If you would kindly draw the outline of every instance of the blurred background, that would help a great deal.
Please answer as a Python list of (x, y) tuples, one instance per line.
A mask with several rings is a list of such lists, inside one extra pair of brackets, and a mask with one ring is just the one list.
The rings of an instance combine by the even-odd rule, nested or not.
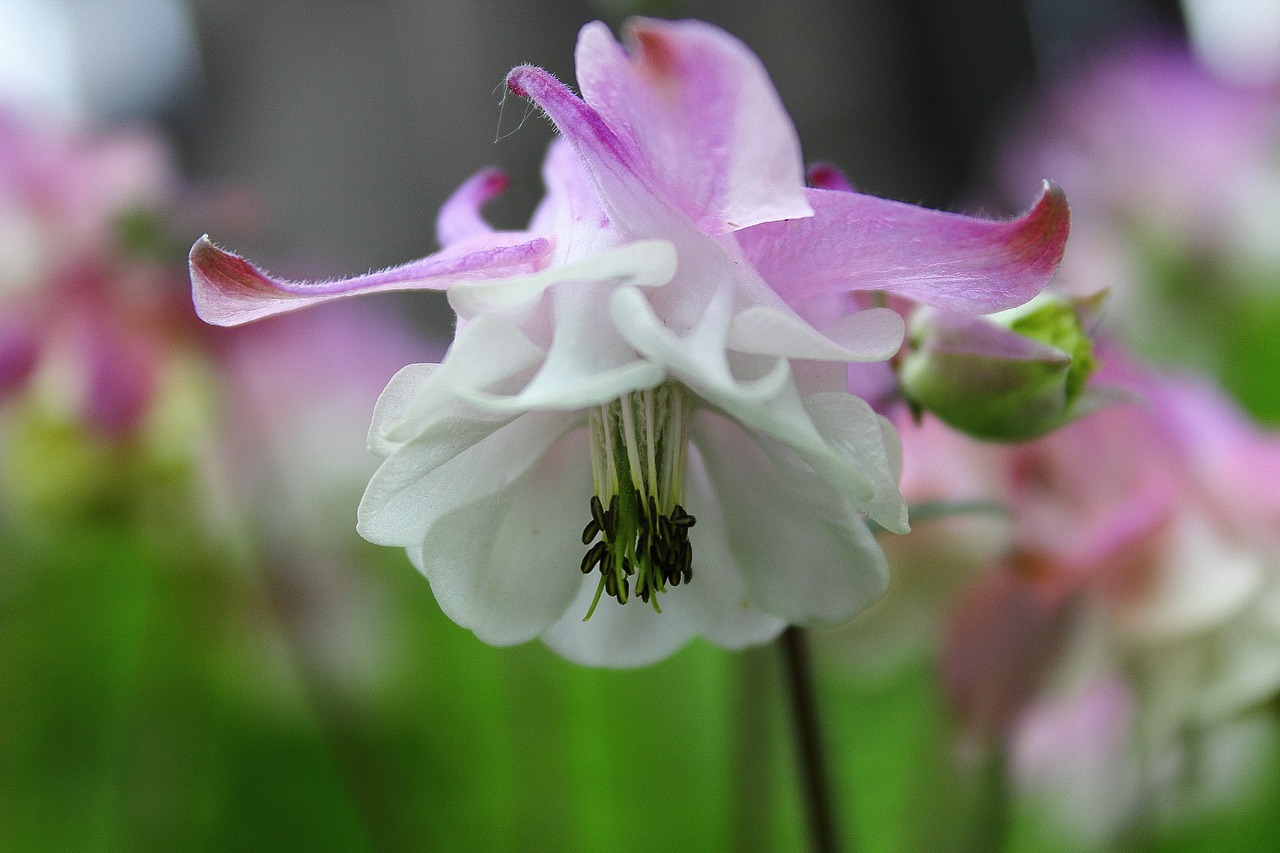
[[(775, 649), (730, 654), (697, 641), (664, 663), (631, 673), (577, 669), (537, 645), (493, 650), (447, 620), (401, 552), (366, 545), (354, 535), (354, 507), (374, 465), (363, 438), (376, 395), (400, 365), (440, 359), (453, 327), (443, 296), (381, 297), (231, 330), (203, 328), (190, 310), (184, 253), (202, 232), (284, 276), (330, 276), (392, 265), (432, 251), (435, 211), (461, 181), (489, 164), (507, 170), (513, 188), (487, 208), (495, 224), (519, 228), (542, 193), (537, 171), (553, 129), (498, 85), (511, 65), (533, 61), (572, 82), (572, 45), (582, 23), (639, 13), (710, 20), (741, 38), (762, 58), (797, 126), (807, 160), (837, 163), (860, 191), (937, 208), (1006, 217), (1027, 207), (1047, 177), (1063, 185), (1073, 206), (1073, 237), (1057, 286), (1066, 294), (1110, 289), (1102, 333), (1161, 369), (1193, 370), (1228, 393), (1251, 452), (1279, 483), (1280, 365), (1280, 3), (1273, 0), (761, 0), (657, 2), (182, 0), (0, 0), (0, 850), (807, 850)], [(1164, 658), (1127, 646), (1107, 660), (1124, 714), (1093, 712), (1113, 693), (1058, 691), (1081, 631), (982, 632), (962, 615), (1004, 535), (925, 524), (889, 549), (898, 572), (889, 602), (852, 625), (815, 636), (826, 744), (846, 840), (864, 850), (1272, 849), (1279, 830), (1280, 609), (1240, 616), (1263, 596), (1250, 593), (1176, 635), (1185, 647), (1211, 637), (1202, 679), (1177, 671), (1190, 696), (1246, 654), (1251, 667), (1220, 713), (1166, 713)], [(1255, 590), (1280, 577), (1280, 495), (1264, 481), (1254, 503), (1272, 513), (1200, 560), (1196, 591), (1221, 589), (1215, 562), (1248, 559)], [(1087, 767), (1031, 760), (1099, 744)], [(1044, 659), (1005, 662), (1000, 651), (1040, 638)], [(974, 674), (1018, 669), (1018, 688)], [(638, 729), (640, 714), (671, 720), (659, 734)]]

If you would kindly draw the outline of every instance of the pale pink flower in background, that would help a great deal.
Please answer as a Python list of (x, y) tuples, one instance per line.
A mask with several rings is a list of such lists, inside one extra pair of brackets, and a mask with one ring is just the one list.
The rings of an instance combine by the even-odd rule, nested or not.
[(344, 521), (379, 462), (365, 447), (369, 413), (389, 379), (408, 361), (441, 358), (445, 345), (421, 334), (383, 306), (366, 303), (345, 303), (263, 321), (216, 337), (210, 353), (220, 386), (212, 463), (217, 466), (207, 497), (223, 507), (231, 528), (254, 544), (273, 603), (289, 630), (294, 647), (329, 683), (367, 694), (384, 686), (402, 659), (395, 643), (394, 596), (380, 572), (364, 571), (368, 547)]
[(1001, 150), (997, 167), (1005, 196), (1015, 197), (1029, 176), (1051, 175), (1072, 198), (1072, 243), (1053, 288), (1080, 296), (1110, 289), (1106, 313), (1109, 331), (1144, 352), (1167, 354), (1175, 340), (1179, 360), (1218, 374), (1223, 365), (1200, 340), (1230, 313), (1207, 317), (1195, 302), (1188, 317), (1176, 310), (1192, 283), (1211, 283), (1217, 300), (1274, 299), (1280, 270), (1280, 104), (1275, 87), (1250, 87), (1219, 78), (1200, 65), (1184, 46), (1142, 39), (1124, 44), (1065, 72), (1034, 107), (1028, 110)]
[(0, 372), (0, 399), (29, 388), (50, 412), (109, 437), (123, 437), (136, 430), (149, 410), (160, 375), (183, 325), (193, 328), (189, 313), (178, 300), (173, 271), (148, 259), (129, 256), (125, 232), (127, 216), (162, 216), (172, 209), (182, 189), (166, 146), (158, 136), (141, 131), (101, 135), (0, 111), (0, 346), (5, 360)]
[(543, 167), (548, 193), (526, 232), (494, 232), (478, 211), (506, 182), (495, 171), (482, 172), (445, 204), (437, 224), (442, 251), (400, 267), (338, 282), (302, 283), (273, 279), (203, 239), (191, 251), (196, 308), (208, 322), (229, 325), (363, 292), (444, 289), (459, 318), (457, 337), (441, 364), (410, 364), (392, 380), (375, 409), (369, 444), (384, 460), (360, 503), (359, 531), (373, 542), (403, 547), (429, 581), (445, 613), (489, 643), (505, 645), (540, 637), (563, 656), (588, 664), (627, 666), (657, 661), (697, 635), (730, 649), (770, 639), (786, 625), (847, 620), (882, 594), (886, 564), (863, 516), (894, 532), (906, 531), (906, 509), (896, 488), (899, 460), (894, 429), (849, 389), (848, 364), (888, 359), (902, 343), (903, 321), (887, 308), (851, 311), (849, 292), (882, 291), (955, 310), (984, 313), (1023, 303), (1045, 286), (1061, 255), (1067, 227), (1065, 200), (1051, 187), (1020, 220), (996, 222), (934, 212), (853, 193), (806, 188), (796, 134), (760, 62), (739, 41), (704, 23), (636, 20), (625, 51), (599, 22), (583, 28), (576, 52), (581, 98), (541, 69), (519, 66), (507, 78), (508, 89), (540, 106), (561, 132)]
[[(1008, 739), (1012, 763), (1033, 788), (1053, 789), (1062, 808), (1092, 815), (1087, 831), (1106, 834), (1148, 812), (1169, 816), (1185, 805), (1204, 806), (1210, 789), (1220, 792), (1249, 777), (1250, 763), (1242, 760), (1234, 777), (1215, 768), (1213, 778), (1197, 778), (1189, 752), (1199, 742), (1250, 737), (1249, 715), (1280, 692), (1280, 514), (1274, 475), (1280, 462), (1280, 437), (1262, 432), (1221, 396), (1198, 381), (1146, 372), (1110, 349), (1098, 381), (1130, 391), (1135, 402), (1115, 404), (1036, 442), (1001, 448), (978, 444), (932, 424), (900, 427), (908, 462), (950, 457), (934, 469), (907, 466), (902, 485), (907, 499), (985, 500), (1007, 507), (1009, 521), (1002, 531), (956, 551), (987, 554), (959, 570), (978, 574), (956, 604), (945, 637), (944, 672), (947, 688), (965, 725), (977, 734)], [(1058, 764), (1043, 744), (1055, 728), (1066, 739), (1080, 718), (1104, 707), (1113, 709), (1092, 747), (1109, 755), (1089, 755), (1058, 748)], [(1108, 780), (1112, 786), (1108, 811), (1083, 807)], [(1123, 767), (1122, 773), (1085, 772), (1105, 765)]]
[(101, 258), (118, 247), (120, 218), (135, 211), (159, 211), (169, 209), (182, 187), (166, 145), (157, 135), (141, 130), (101, 134), (18, 115), (0, 108), (0, 313), (20, 294), (42, 286), (47, 280), (89, 258)]

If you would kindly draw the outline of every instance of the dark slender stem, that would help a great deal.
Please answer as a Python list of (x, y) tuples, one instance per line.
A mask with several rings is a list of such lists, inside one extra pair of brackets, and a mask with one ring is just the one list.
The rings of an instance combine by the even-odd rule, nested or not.
[(837, 853), (840, 849), (835, 821), (829, 776), (825, 766), (821, 735), (819, 729), (816, 696), (807, 640), (802, 629), (790, 625), (780, 637), (792, 710), (793, 727), (801, 780), (812, 846), (815, 853)]
[(978, 772), (978, 801), (974, 824), (975, 831), (971, 848), (975, 853), (979, 851), (997, 851), (1005, 848), (1009, 831), (1010, 809), (1008, 782), (1008, 761), (1007, 744), (1002, 736), (995, 735), (986, 746)]

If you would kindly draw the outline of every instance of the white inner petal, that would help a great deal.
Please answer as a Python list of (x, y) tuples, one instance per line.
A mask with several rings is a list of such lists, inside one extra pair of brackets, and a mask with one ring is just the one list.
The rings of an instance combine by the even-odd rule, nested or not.
[(887, 360), (900, 349), (905, 331), (904, 323), (898, 313), (886, 308), (872, 308), (842, 317), (824, 332), (820, 332), (795, 315), (773, 308), (753, 305), (735, 315), (730, 325), (725, 345), (740, 352), (810, 360), (854, 362)]
[[(395, 414), (395, 418), (376, 419), (380, 408), (375, 408), (375, 428), (381, 434), (380, 443), (395, 445), (411, 440), (445, 412), (459, 389), (480, 389), (516, 375), (539, 363), (547, 353), (533, 343), (509, 320), (499, 315), (489, 314), (477, 318), (460, 331), (439, 369), (425, 375), (417, 374), (419, 381), (416, 392), (406, 399), (398, 399), (395, 406), (382, 408), (383, 415)], [(406, 390), (397, 387), (396, 394), (403, 397)]]
[(390, 380), (377, 400), (372, 417), (368, 437), (368, 445), (371, 452), (382, 457), (388, 456), (404, 442), (390, 441), (383, 435), (384, 425), (399, 423), (414, 398), (441, 366), (437, 364), (422, 363), (408, 365), (400, 369)]
[(622, 284), (639, 287), (665, 286), (675, 274), (677, 261), (675, 247), (667, 240), (643, 240), (626, 244), (532, 274), (496, 280), (457, 283), (450, 287), (447, 294), (450, 305), (461, 317), (476, 317), (485, 312), (515, 310), (530, 303), (556, 283), (575, 281)]
[(662, 368), (650, 362), (634, 361), (614, 369), (586, 376), (548, 375), (546, 371), (541, 372), (529, 388), (517, 395), (505, 396), (464, 389), (457, 390), (458, 395), (472, 404), (479, 410), (497, 413), (513, 413), (537, 408), (567, 411), (579, 410), (614, 399), (628, 391), (655, 387), (663, 381), (664, 375)]
[(827, 624), (848, 619), (880, 598), (887, 586), (888, 570), (884, 554), (851, 504), (782, 443), (766, 436), (748, 434), (739, 424), (708, 410), (697, 415), (693, 429), (694, 448), (703, 462), (713, 500), (721, 509), (732, 553), (743, 574), (751, 600), (764, 610), (795, 624)]
[(898, 489), (898, 479), (901, 469), (901, 451), (896, 432), (884, 418), (876, 414), (864, 400), (846, 393), (826, 392), (804, 397), (803, 404), (815, 426), (831, 446), (840, 453), (850, 466), (871, 480), (874, 491), (873, 497), (858, 506), (880, 525), (895, 533), (908, 533), (907, 506)]
[[(398, 448), (376, 471), (367, 488), (358, 510), (357, 531), (371, 543), (419, 548), (430, 525), (445, 513), (503, 490), (538, 462), (545, 451), (583, 418), (556, 412), (531, 412), (511, 421), (490, 422), (466, 417), (450, 418), (433, 423), (422, 435)], [(589, 473), (585, 446), (581, 468)]]
[(494, 645), (508, 645), (533, 639), (565, 614), (583, 578), (577, 567), (582, 551), (577, 531), (591, 491), (588, 467), (581, 464), (585, 453), (585, 434), (580, 431), (564, 436), (538, 458), (537, 463), (505, 487), (478, 500), (453, 507), (432, 523), (419, 547), (408, 549), (416, 565), (430, 580), (433, 591), (443, 610), (457, 623), (474, 631), (481, 640)]

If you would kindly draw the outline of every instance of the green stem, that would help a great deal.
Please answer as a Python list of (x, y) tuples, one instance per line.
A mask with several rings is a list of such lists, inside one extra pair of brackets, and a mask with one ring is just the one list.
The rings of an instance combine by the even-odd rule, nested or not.
[(779, 641), (782, 651), (790, 700), (801, 786), (804, 793), (806, 813), (813, 850), (817, 853), (837, 853), (840, 849), (835, 821), (831, 785), (825, 764), (817, 712), (816, 693), (806, 637), (800, 628), (789, 626), (782, 634)]
[(994, 735), (986, 746), (977, 775), (977, 806), (974, 823), (973, 845), (971, 849), (976, 853), (983, 851), (998, 851), (1005, 848), (1010, 828), (1010, 792), (1008, 786), (1008, 747), (1003, 735)]

